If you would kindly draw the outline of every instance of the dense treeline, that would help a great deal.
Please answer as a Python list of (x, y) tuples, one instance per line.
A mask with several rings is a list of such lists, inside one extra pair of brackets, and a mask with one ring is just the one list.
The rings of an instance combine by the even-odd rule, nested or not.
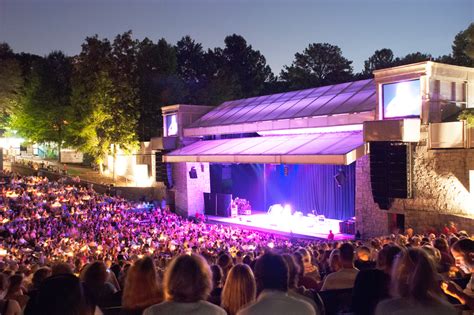
[(86, 38), (79, 55), (70, 57), (56, 50), (44, 57), (23, 53), (14, 53), (6, 43), (0, 43), (0, 128), (7, 132), (14, 129), (21, 135), (34, 142), (55, 142), (58, 147), (65, 146), (78, 148), (92, 156), (99, 163), (109, 154), (114, 154), (117, 145), (126, 150), (134, 148), (138, 142), (148, 140), (161, 132), (161, 107), (172, 103), (217, 105), (226, 100), (235, 99), (351, 81), (371, 77), (373, 70), (427, 60), (473, 67), (474, 23), (456, 35), (450, 55), (435, 58), (429, 54), (417, 52), (397, 58), (390, 49), (384, 48), (376, 51), (365, 61), (362, 73), (353, 73), (352, 62), (344, 57), (340, 47), (326, 43), (311, 43), (304, 51), (296, 53), (292, 65), (286, 66), (277, 77), (267, 64), (265, 57), (241, 36), (234, 34), (226, 37), (223, 48), (207, 49), (187, 35), (173, 45), (162, 38), (156, 42), (147, 38), (140, 40), (134, 39), (131, 30), (116, 36), (112, 41), (95, 36)]

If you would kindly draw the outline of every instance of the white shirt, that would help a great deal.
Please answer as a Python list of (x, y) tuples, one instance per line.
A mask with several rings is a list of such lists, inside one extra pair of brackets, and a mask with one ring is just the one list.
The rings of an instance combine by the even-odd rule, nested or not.
[(419, 315), (423, 314), (438, 315), (451, 315), (460, 314), (460, 311), (455, 309), (455, 308), (447, 303), (440, 302), (435, 301), (431, 301), (423, 304), (412, 299), (404, 298), (395, 298), (382, 301), (378, 304), (375, 311), (375, 315)]
[(315, 315), (315, 311), (311, 304), (301, 300), (291, 297), (286, 293), (282, 291), (270, 290), (265, 290), (261, 292), (256, 301), (238, 312), (237, 315)]
[(343, 268), (338, 271), (330, 274), (325, 278), (321, 291), (330, 290), (344, 289), (353, 288), (354, 286), (355, 279), (359, 271), (358, 269), (354, 268)]
[(159, 315), (163, 314), (170, 315), (176, 314), (177, 315), (184, 315), (188, 314), (199, 315), (227, 315), (225, 310), (217, 306), (206, 301), (200, 301), (193, 303), (181, 303), (170, 301), (166, 301), (159, 304), (154, 305), (146, 309), (143, 313), (143, 315)]

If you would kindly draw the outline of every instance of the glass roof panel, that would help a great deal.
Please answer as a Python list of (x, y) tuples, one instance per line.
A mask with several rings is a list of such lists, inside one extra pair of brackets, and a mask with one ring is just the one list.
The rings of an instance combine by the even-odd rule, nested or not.
[[(354, 109), (368, 100), (368, 98), (375, 94), (375, 92), (373, 91), (363, 91), (354, 94), (342, 104), (336, 108), (332, 111), (331, 110), (331, 114), (337, 114), (350, 112), (354, 112)], [(375, 103), (373, 103), (373, 109), (375, 109)]]

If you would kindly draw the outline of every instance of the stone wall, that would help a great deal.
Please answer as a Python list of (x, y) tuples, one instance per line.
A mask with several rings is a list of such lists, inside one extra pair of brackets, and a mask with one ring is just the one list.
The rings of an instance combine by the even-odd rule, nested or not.
[[(173, 174), (175, 198), (175, 207), (177, 213), (183, 216), (193, 216), (197, 213), (204, 214), (204, 199), (203, 192), (210, 192), (210, 174), (209, 163), (187, 163), (173, 163)], [(193, 166), (196, 170), (197, 174), (197, 178), (190, 178), (189, 172)]]
[(413, 197), (408, 199), (394, 199), (389, 211), (380, 210), (373, 201), (370, 183), (370, 165), (368, 156), (357, 160), (356, 177), (356, 224), (361, 233), (366, 237), (391, 233), (390, 229), (389, 218), (391, 214), (403, 214), (405, 218), (405, 228), (411, 227), (421, 233), (432, 229), (439, 230), (449, 221), (455, 222), (459, 228), (474, 232), (474, 199), (470, 191), (470, 171), (474, 169), (474, 149), (455, 149), (429, 150), (427, 146), (427, 132), (423, 130), (421, 142), (413, 146)]

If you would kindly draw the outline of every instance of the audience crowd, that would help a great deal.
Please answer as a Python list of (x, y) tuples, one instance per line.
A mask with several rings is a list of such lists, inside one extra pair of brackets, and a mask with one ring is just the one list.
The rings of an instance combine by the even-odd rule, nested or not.
[(416, 234), (408, 228), (405, 234), (396, 234), (364, 240), (345, 241), (297, 239), (180, 217), (158, 203), (141, 203), (129, 201), (117, 196), (96, 193), (92, 188), (64, 180), (51, 181), (43, 177), (26, 177), (4, 172), (0, 178), (0, 314), (78, 315), (107, 314), (145, 314), (227, 314), (231, 315), (266, 314), (450, 314), (471, 313), (474, 309), (474, 242), (465, 231), (457, 231), (453, 223), (438, 233)]

